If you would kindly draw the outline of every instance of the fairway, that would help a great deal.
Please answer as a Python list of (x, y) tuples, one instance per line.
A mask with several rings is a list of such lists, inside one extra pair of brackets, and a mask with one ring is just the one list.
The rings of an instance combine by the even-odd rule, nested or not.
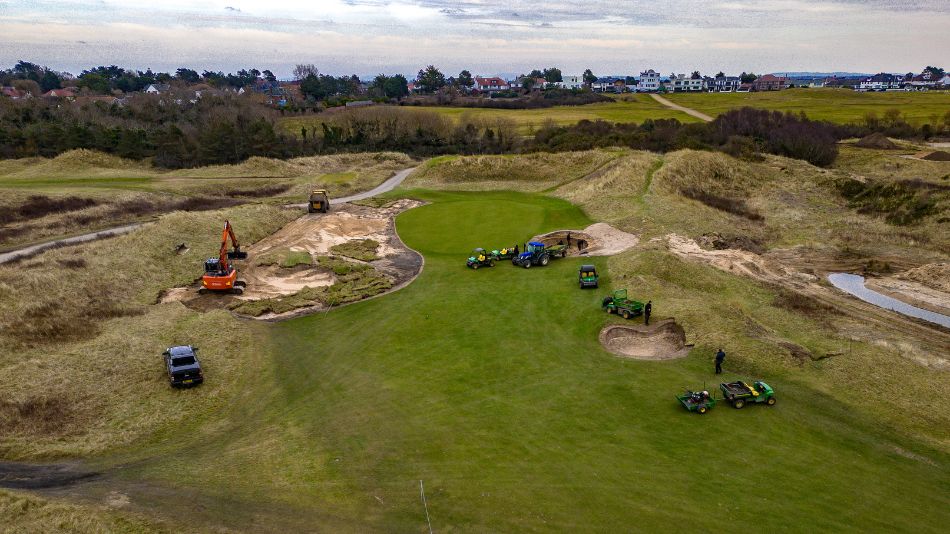
[(904, 119), (912, 125), (919, 126), (925, 123), (936, 124), (944, 120), (945, 115), (950, 111), (950, 91), (914, 92), (858, 92), (848, 89), (794, 89), (779, 91), (740, 93), (710, 93), (690, 94), (678, 93), (663, 95), (674, 103), (708, 114), (714, 117), (732, 109), (748, 106), (758, 108), (797, 113), (804, 112), (810, 119), (830, 121), (843, 124), (861, 122), (868, 113), (875, 113), (879, 119), (890, 109), (899, 110)]
[[(539, 109), (506, 109), (436, 106), (401, 106), (400, 109), (418, 112), (433, 112), (457, 121), (468, 120), (494, 121), (500, 119), (513, 121), (522, 135), (530, 135), (551, 120), (558, 125), (568, 125), (576, 123), (581, 120), (640, 123), (648, 119), (665, 119), (674, 118), (682, 122), (697, 122), (697, 119), (659, 104), (647, 95), (624, 95), (613, 102), (592, 104), (577, 106), (557, 106)], [(310, 127), (320, 125), (321, 119), (319, 115), (312, 117), (291, 117), (282, 119), (281, 124), (288, 133), (299, 134), (302, 126)]]
[[(752, 406), (740, 411), (724, 405), (703, 416), (686, 413), (672, 396), (687, 387), (714, 389), (710, 347), (701, 343), (686, 359), (664, 362), (632, 361), (607, 354), (597, 342), (597, 332), (609, 319), (598, 307), (606, 288), (639, 285), (611, 280), (607, 258), (568, 258), (534, 269), (515, 268), (506, 262), (473, 272), (463, 265), (472, 247), (501, 247), (549, 230), (584, 227), (591, 222), (578, 207), (552, 197), (508, 192), (456, 193), (409, 190), (400, 194), (430, 202), (397, 217), (397, 229), (407, 245), (425, 255), (425, 267), (419, 278), (402, 291), (321, 314), (269, 325), (254, 366), (262, 371), (239, 382), (241, 394), (213, 421), (194, 421), (142, 443), (119, 458), (102, 458), (103, 469), (121, 463), (101, 491), (117, 486), (139, 505), (182, 517), (250, 530), (296, 530), (426, 532), (426, 515), (419, 491), (423, 480), (433, 530), (466, 532), (723, 530), (743, 525), (752, 530), (938, 531), (949, 519), (946, 470), (895, 452), (911, 447), (865, 415), (798, 381), (795, 370), (759, 377), (726, 373), (721, 379), (767, 378), (780, 399), (776, 407)], [(640, 251), (624, 256), (659, 266), (643, 268), (647, 277), (662, 272), (722, 291), (724, 302), (766, 301), (769, 294), (729, 274), (706, 267), (686, 265), (659, 253)], [(577, 267), (592, 261), (602, 273), (601, 290), (583, 292), (576, 287)], [(925, 451), (943, 465), (946, 455)]]

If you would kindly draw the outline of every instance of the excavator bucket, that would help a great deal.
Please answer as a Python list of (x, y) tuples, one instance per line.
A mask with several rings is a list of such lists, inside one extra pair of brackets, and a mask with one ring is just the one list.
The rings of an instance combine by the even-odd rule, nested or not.
[(227, 252), (228, 259), (245, 259), (248, 257), (248, 253), (242, 251), (236, 248), (235, 250)]

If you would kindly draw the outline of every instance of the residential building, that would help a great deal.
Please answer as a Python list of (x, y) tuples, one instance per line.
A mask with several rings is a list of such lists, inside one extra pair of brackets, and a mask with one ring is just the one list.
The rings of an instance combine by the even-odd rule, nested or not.
[(870, 77), (862, 79), (857, 89), (863, 91), (885, 91), (889, 89), (897, 89), (902, 87), (904, 83), (904, 76), (885, 73), (880, 73)]
[(491, 77), (485, 78), (476, 76), (475, 81), (475, 89), (480, 92), (489, 93), (508, 91), (511, 89), (511, 85), (503, 79), (498, 77)]
[(740, 83), (739, 87), (736, 90), (736, 92), (751, 92), (753, 89), (753, 84), (751, 83)]
[(58, 98), (73, 99), (76, 95), (74, 91), (70, 89), (53, 89), (43, 94), (43, 97), (50, 98)]
[(926, 71), (918, 75), (915, 76), (909, 80), (904, 80), (912, 89), (919, 90), (926, 90), (937, 85), (939, 78), (928, 71)]
[(706, 90), (706, 82), (702, 77), (694, 79), (683, 74), (679, 74), (677, 75), (671, 76), (669, 89), (673, 92), (701, 92)]
[(619, 77), (601, 77), (591, 84), (592, 91), (597, 92), (623, 93), (627, 88), (626, 79)]
[(172, 87), (168, 84), (150, 84), (144, 91), (145, 93), (150, 94), (160, 94), (167, 93)]
[(774, 91), (786, 89), (790, 83), (787, 77), (780, 76), (776, 76), (772, 74), (765, 74), (755, 79), (752, 83), (752, 89), (755, 91)]
[(661, 75), (652, 69), (641, 72), (637, 89), (638, 92), (654, 92), (660, 90)]
[(10, 98), (14, 100), (32, 98), (32, 94), (27, 91), (20, 90), (10, 86), (5, 86), (0, 89), (0, 93), (2, 96)]
[(721, 77), (711, 78), (707, 80), (707, 86), (710, 92), (737, 92), (741, 85), (741, 81), (739, 77), (731, 76), (723, 76)]
[(556, 87), (564, 89), (579, 89), (583, 88), (585, 84), (582, 76), (562, 76), (562, 81), (556, 83)]

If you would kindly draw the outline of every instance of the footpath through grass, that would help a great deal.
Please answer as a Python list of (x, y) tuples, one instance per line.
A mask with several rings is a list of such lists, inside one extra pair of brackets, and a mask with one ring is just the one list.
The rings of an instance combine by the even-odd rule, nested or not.
[(862, 121), (868, 113), (874, 113), (880, 119), (888, 109), (897, 109), (908, 123), (919, 126), (924, 123), (937, 124), (950, 109), (950, 91), (918, 92), (859, 92), (843, 89), (821, 89), (796, 89), (768, 92), (732, 93), (669, 94), (664, 96), (675, 103), (710, 115), (714, 117), (729, 110), (746, 106), (795, 113), (804, 112), (810, 119), (825, 120), (843, 124)]
[[(531, 531), (719, 530), (745, 525), (754, 530), (939, 531), (950, 519), (946, 457), (930, 451), (926, 460), (897, 447), (887, 429), (787, 376), (768, 376), (780, 399), (776, 407), (752, 406), (740, 411), (722, 405), (704, 417), (686, 413), (672, 397), (687, 387), (716, 387), (708, 347), (699, 347), (686, 359), (659, 363), (624, 360), (603, 351), (596, 338), (607, 318), (599, 309), (600, 298), (612, 285), (604, 258), (593, 261), (604, 274), (599, 291), (579, 291), (575, 283), (578, 266), (590, 258), (558, 260), (543, 268), (520, 269), (505, 263), (475, 272), (464, 267), (464, 258), (474, 246), (492, 247), (520, 243), (533, 234), (554, 229), (583, 227), (590, 222), (578, 208), (562, 200), (522, 193), (439, 193), (417, 190), (406, 193), (432, 203), (400, 215), (396, 222), (402, 240), (425, 256), (425, 270), (415, 282), (400, 292), (333, 311), (276, 324), (262, 348), (263, 371), (241, 386), (248, 388), (214, 426), (142, 447), (146, 462), (130, 464), (114, 476), (134, 481), (128, 490), (133, 502), (202, 521), (250, 530), (424, 531), (427, 527), (418, 485), (423, 480), (434, 531), (526, 532)], [(726, 273), (661, 258), (651, 267), (653, 252), (644, 257), (644, 274), (662, 272), (720, 288), (724, 299), (737, 305), (769, 295)], [(636, 293), (635, 279), (623, 283)]]

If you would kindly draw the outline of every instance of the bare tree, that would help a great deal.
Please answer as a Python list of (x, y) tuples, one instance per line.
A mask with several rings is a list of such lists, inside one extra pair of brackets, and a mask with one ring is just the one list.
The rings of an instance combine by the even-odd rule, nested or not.
[(319, 74), (317, 67), (313, 64), (297, 64), (293, 71), (293, 76), (295, 80), (301, 80), (305, 79), (309, 76), (317, 77)]

